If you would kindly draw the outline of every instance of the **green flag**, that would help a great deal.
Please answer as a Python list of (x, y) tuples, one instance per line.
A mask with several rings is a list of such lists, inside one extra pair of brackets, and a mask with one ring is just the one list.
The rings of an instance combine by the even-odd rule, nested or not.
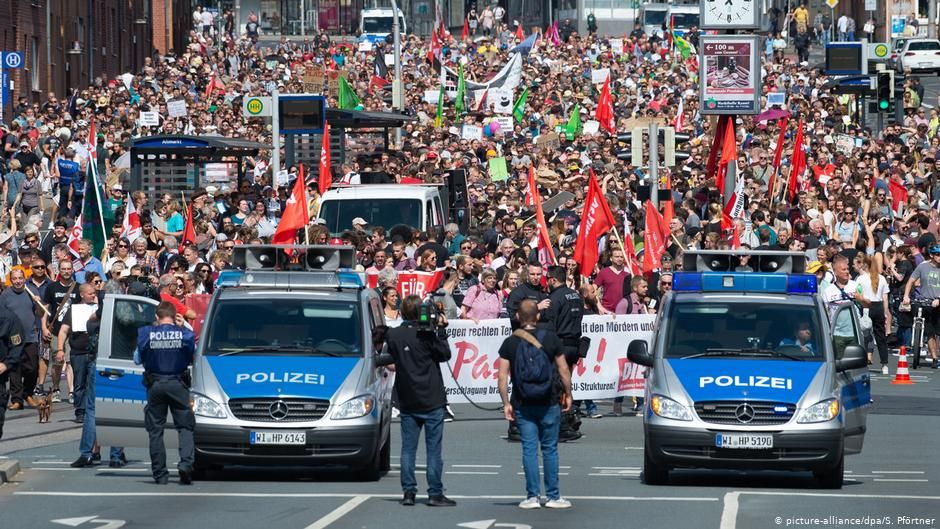
[(528, 87), (526, 87), (515, 103), (512, 110), (513, 115), (518, 122), (522, 122), (525, 116), (524, 111), (529, 91), (528, 92)]
[(95, 160), (91, 159), (88, 163), (88, 168), (84, 196), (82, 204), (82, 238), (92, 241), (92, 255), (100, 258), (114, 222), (113, 212), (108, 208), (102, 208), (104, 192), (99, 178)]
[(568, 140), (574, 140), (581, 131), (582, 125), (580, 115), (580, 107), (579, 103), (576, 103), (571, 112), (568, 122), (563, 128), (563, 132), (565, 133)]
[(465, 113), (465, 103), (464, 101), (466, 92), (465, 79), (462, 64), (458, 65), (458, 82), (455, 105), (456, 114), (459, 116)]
[(440, 89), (436, 115), (434, 121), (434, 128), (440, 128), (443, 123), (443, 112), (444, 100), (446, 96), (444, 88), (444, 84), (442, 82)]
[(361, 102), (353, 89), (348, 82), (345, 77), (341, 76), (339, 82), (339, 109), (356, 109), (356, 107), (361, 105)]
[(690, 54), (694, 53), (694, 49), (692, 45), (678, 34), (673, 31), (673, 41), (676, 47), (684, 59), (688, 58)]

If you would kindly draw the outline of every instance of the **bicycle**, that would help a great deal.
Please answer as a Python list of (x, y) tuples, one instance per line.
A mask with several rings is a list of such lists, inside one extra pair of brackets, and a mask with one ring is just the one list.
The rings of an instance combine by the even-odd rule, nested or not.
[(914, 315), (911, 339), (911, 369), (919, 369), (921, 352), (926, 348), (927, 342), (924, 335), (925, 324), (924, 311), (933, 309), (933, 300), (925, 298), (911, 299), (910, 309), (915, 311)]

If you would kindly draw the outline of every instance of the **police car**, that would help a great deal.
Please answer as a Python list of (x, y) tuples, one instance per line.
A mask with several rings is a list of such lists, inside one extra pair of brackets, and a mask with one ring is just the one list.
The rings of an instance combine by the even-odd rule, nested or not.
[(673, 275), (673, 291), (664, 298), (652, 342), (634, 340), (627, 347), (630, 361), (648, 367), (644, 416), (644, 483), (665, 484), (673, 468), (769, 469), (811, 471), (822, 488), (842, 488), (845, 455), (861, 453), (870, 401), (870, 383), (863, 337), (853, 303), (828, 307), (817, 291), (816, 276), (804, 273), (805, 255), (798, 253), (763, 251), (689, 251), (684, 254), (683, 271)]
[[(354, 469), (362, 479), (375, 480), (390, 468), (391, 375), (384, 367), (376, 366), (371, 331), (385, 321), (376, 292), (365, 287), (359, 274), (346, 271), (354, 264), (355, 250), (351, 247), (293, 246), (289, 255), (283, 246), (250, 246), (235, 248), (234, 265), (242, 270), (221, 273), (202, 328), (193, 369), (192, 403), (195, 415), (196, 474), (227, 465), (340, 465)], [(131, 296), (107, 296), (105, 303), (97, 369), (96, 422), (99, 442), (104, 445), (147, 447), (147, 435), (142, 421), (146, 394), (141, 382), (142, 368), (133, 364), (137, 328), (153, 322), (156, 300)], [(170, 423), (164, 440), (172, 447), (177, 438)]]

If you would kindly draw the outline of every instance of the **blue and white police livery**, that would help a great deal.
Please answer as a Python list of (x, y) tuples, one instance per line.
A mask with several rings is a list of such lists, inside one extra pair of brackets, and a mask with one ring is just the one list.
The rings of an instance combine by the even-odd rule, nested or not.
[(816, 292), (816, 277), (802, 273), (806, 259), (802, 254), (779, 252), (690, 251), (684, 255), (684, 272), (674, 274), (674, 287), (661, 306), (659, 325), (650, 344), (636, 340), (629, 345), (630, 360), (648, 367), (644, 421), (644, 482), (651, 484), (666, 483), (670, 469), (688, 468), (778, 469), (812, 471), (822, 487), (841, 488), (844, 456), (861, 452), (870, 400), (870, 385), (861, 331), (851, 304), (831, 310)]
[[(390, 467), (391, 373), (376, 365), (371, 335), (374, 328), (385, 323), (376, 291), (366, 288), (358, 274), (341, 271), (351, 266), (356, 252), (350, 247), (296, 246), (289, 257), (277, 246), (238, 247), (233, 261), (243, 270), (222, 273), (209, 305), (193, 364), (191, 397), (195, 418), (196, 475), (208, 468), (229, 465), (341, 465), (355, 469), (363, 479), (376, 479)], [(156, 301), (130, 296), (114, 296), (106, 299), (104, 322), (99, 363), (99, 392), (111, 400), (97, 404), (108, 413), (97, 416), (102, 443), (110, 443), (109, 438), (120, 439), (124, 446), (146, 446), (142, 423), (130, 411), (139, 414), (145, 395), (137, 372), (121, 358), (133, 356), (133, 346), (121, 343), (123, 328), (151, 324)], [(165, 436), (169, 446), (174, 436)], [(160, 336), (172, 342), (173, 336)]]

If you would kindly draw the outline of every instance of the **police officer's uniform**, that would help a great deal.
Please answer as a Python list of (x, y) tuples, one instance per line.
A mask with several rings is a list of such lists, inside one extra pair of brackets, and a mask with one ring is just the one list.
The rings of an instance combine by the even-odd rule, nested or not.
[[(584, 301), (580, 294), (565, 285), (552, 289), (549, 295), (550, 305), (545, 314), (545, 324), (554, 330), (561, 343), (569, 371), (573, 373), (573, 366), (578, 362), (582, 333), (582, 320), (584, 313)], [(580, 421), (573, 409), (562, 414), (560, 440), (572, 440), (580, 437)]]
[(163, 436), (168, 410), (172, 413), (174, 422), (179, 434), (179, 467), (181, 482), (188, 483), (191, 479), (194, 460), (194, 443), (193, 436), (195, 417), (190, 405), (190, 381), (187, 368), (193, 359), (195, 348), (195, 337), (191, 330), (172, 324), (161, 324), (139, 328), (137, 344), (141, 362), (145, 368), (144, 383), (147, 388), (147, 405), (145, 411), (145, 423), (148, 434), (153, 477), (159, 483), (167, 483), (166, 452)]
[(7, 382), (11, 371), (15, 370), (22, 358), (24, 335), (22, 326), (18, 318), (11, 313), (3, 312), (0, 316), (0, 363), (4, 364), (6, 368), (0, 376), (0, 438), (3, 438), (3, 428), (9, 393), (7, 387)]

